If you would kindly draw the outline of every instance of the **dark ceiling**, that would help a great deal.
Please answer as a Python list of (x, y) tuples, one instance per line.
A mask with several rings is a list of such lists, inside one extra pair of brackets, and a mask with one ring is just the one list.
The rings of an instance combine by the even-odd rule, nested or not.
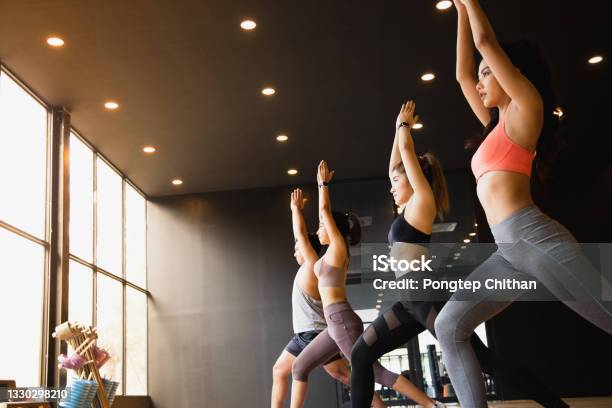
[[(456, 11), (437, 11), (433, 0), (376, 1), (332, 0), (307, 2), (279, 1), (48, 1), (0, 0), (0, 61), (51, 105), (65, 106), (71, 113), (74, 127), (149, 196), (154, 196), (291, 184), (314, 180), (316, 162), (325, 157), (341, 179), (385, 176), (396, 113), (403, 99), (414, 98), (425, 127), (414, 134), (419, 151), (430, 149), (438, 155), (446, 169), (466, 169), (470, 159), (463, 150), (464, 140), (479, 130), (454, 80)], [(540, 45), (552, 68), (558, 97), (569, 116), (586, 114), (590, 105), (608, 98), (605, 85), (609, 79), (610, 29), (604, 1), (483, 0), (500, 40), (529, 39)], [(49, 49), (44, 40), (55, 33), (67, 41), (63, 49)], [(248, 16), (259, 24), (252, 33), (241, 30), (238, 23)], [(106, 112), (101, 104), (112, 97), (122, 105), (117, 112)], [(597, 53), (607, 58), (598, 66), (589, 66), (585, 60)], [(159, 148), (155, 156), (147, 157), (140, 150), (148, 143)], [(421, 82), (420, 75), (431, 70), (438, 76), (432, 83)], [(259, 90), (270, 84), (278, 91), (273, 97), (264, 97)], [(289, 134), (289, 141), (281, 145), (274, 138), (280, 131)], [(184, 185), (177, 188), (169, 183), (175, 176), (184, 179)], [(292, 166), (300, 170), (298, 176), (288, 176), (285, 171)]]

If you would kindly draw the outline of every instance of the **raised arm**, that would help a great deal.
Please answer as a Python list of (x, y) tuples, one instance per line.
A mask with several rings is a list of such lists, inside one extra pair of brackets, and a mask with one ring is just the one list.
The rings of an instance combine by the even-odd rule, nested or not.
[[(395, 127), (395, 132), (389, 164), (389, 178), (393, 177), (392, 176), (393, 168), (402, 160), (398, 144), (399, 134), (399, 127), (401, 123), (399, 116), (396, 120)], [(414, 118), (414, 122), (410, 125), (413, 126), (418, 120), (418, 115)]]
[(292, 214), (292, 221), (293, 233), (299, 249), (306, 262), (313, 263), (317, 261), (318, 257), (316, 252), (312, 247), (308, 238), (308, 234), (304, 218), (302, 213), (306, 200), (304, 197), (301, 189), (295, 189), (291, 194), (291, 202), (290, 206)]
[(423, 172), (415, 151), (414, 143), (409, 129), (414, 125), (415, 121), (414, 113), (416, 104), (412, 101), (407, 101), (402, 107), (398, 116), (398, 121), (400, 124), (405, 123), (408, 125), (400, 125), (398, 132), (399, 134), (398, 146), (406, 175), (411, 186), (414, 191), (414, 201), (421, 210), (421, 207), (433, 209), (432, 217), (430, 217), (429, 222), (435, 214), (435, 199), (430, 185)]
[(459, 0), (453, 0), (458, 14), (457, 30), (456, 69), (456, 78), (466, 99), (472, 110), (484, 127), (490, 122), (490, 115), (489, 111), (484, 105), (476, 88), (477, 82), (476, 65), (474, 55), (474, 49), (468, 14), (464, 4)]
[(330, 171), (326, 162), (323, 159), (318, 166), (317, 178), (319, 189), (319, 215), (330, 241), (329, 247), (324, 256), (327, 263), (333, 266), (343, 266), (348, 257), (345, 238), (337, 227), (332, 215), (331, 205), (328, 185), (332, 178), (334, 171)]
[(541, 110), (543, 106), (542, 98), (537, 90), (533, 85), (513, 64), (498, 42), (492, 27), (488, 19), (477, 0), (461, 0), (465, 6), (468, 16), (474, 42), (478, 50), (502, 88), (509, 96), (518, 109), (526, 113), (536, 111), (541, 118)]

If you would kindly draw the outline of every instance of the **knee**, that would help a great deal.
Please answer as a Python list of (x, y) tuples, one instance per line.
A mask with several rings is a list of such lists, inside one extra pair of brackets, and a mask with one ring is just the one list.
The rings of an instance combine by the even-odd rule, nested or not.
[(293, 380), (305, 382), (309, 381), (308, 380), (308, 376), (311, 370), (298, 358), (293, 362), (291, 370)]
[(275, 363), (272, 370), (273, 378), (275, 381), (278, 380), (286, 380), (286, 379), (291, 373), (291, 368), (288, 364), (284, 364), (280, 363), (276, 362), (278, 363)]
[(349, 368), (345, 365), (340, 365), (332, 368), (326, 366), (325, 369), (331, 377), (340, 382), (344, 384), (348, 385), (350, 381), (350, 373)]
[(467, 334), (462, 331), (459, 324), (459, 320), (453, 313), (449, 313), (448, 310), (443, 309), (437, 317), (434, 324), (435, 332), (437, 339), (442, 345), (467, 339), (469, 337), (469, 333)]

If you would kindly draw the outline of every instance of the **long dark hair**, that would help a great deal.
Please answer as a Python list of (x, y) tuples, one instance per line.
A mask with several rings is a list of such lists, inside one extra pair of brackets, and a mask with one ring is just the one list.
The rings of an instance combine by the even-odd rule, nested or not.
[[(542, 130), (536, 148), (537, 153), (534, 163), (535, 169), (540, 178), (545, 178), (557, 148), (556, 134), (559, 122), (553, 114), (556, 104), (556, 98), (553, 90), (551, 74), (547, 63), (542, 56), (539, 47), (526, 40), (501, 44), (502, 48), (512, 62), (533, 85), (538, 91), (543, 101), (544, 113), (544, 120)], [(499, 108), (491, 108), (490, 113), (490, 122), (484, 128), (480, 137), (468, 140), (465, 146), (467, 150), (476, 150), (480, 144), (499, 122)]]
[[(421, 169), (423, 173), (430, 185), (434, 196), (436, 207), (436, 212), (437, 218), (442, 222), (445, 214), (449, 211), (449, 198), (446, 181), (442, 167), (436, 156), (432, 152), (428, 152), (420, 156), (417, 156)], [(400, 161), (391, 169), (405, 174), (405, 168), (402, 161)]]
[(358, 216), (352, 213), (344, 213), (336, 211), (332, 211), (332, 216), (337, 227), (340, 232), (348, 241), (348, 245), (356, 245), (360, 242), (361, 238), (361, 225)]

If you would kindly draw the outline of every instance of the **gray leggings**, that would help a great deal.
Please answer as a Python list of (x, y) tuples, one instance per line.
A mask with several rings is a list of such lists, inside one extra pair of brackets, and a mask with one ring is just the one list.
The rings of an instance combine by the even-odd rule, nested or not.
[[(573, 236), (559, 223), (551, 219), (533, 205), (515, 213), (505, 220), (491, 228), (499, 249), (471, 273), (468, 279), (483, 281), (487, 278), (512, 279), (535, 278), (554, 295), (579, 314), (608, 333), (612, 334), (612, 302), (602, 300), (600, 289), (601, 275), (587, 260)], [(494, 301), (495, 294), (482, 295), (480, 299), (463, 301), (455, 299), (469, 298), (469, 294), (456, 292), (439, 314), (435, 322), (435, 330), (443, 351), (443, 360), (447, 369), (460, 403), (463, 408), (476, 408), (487, 407), (486, 395), (480, 366), (470, 343), (470, 336), (478, 325), (498, 314), (525, 292), (517, 289), (502, 301)]]
[[(353, 345), (363, 332), (363, 322), (353, 310), (348, 302), (338, 302), (325, 307), (324, 312), (328, 327), (319, 334), (299, 355), (294, 362), (292, 368), (293, 379), (299, 381), (307, 381), (309, 373), (317, 367), (322, 365), (340, 351), (349, 360)], [(392, 372), (386, 369), (376, 361), (374, 365), (375, 381), (390, 388), (398, 378), (398, 374)]]

